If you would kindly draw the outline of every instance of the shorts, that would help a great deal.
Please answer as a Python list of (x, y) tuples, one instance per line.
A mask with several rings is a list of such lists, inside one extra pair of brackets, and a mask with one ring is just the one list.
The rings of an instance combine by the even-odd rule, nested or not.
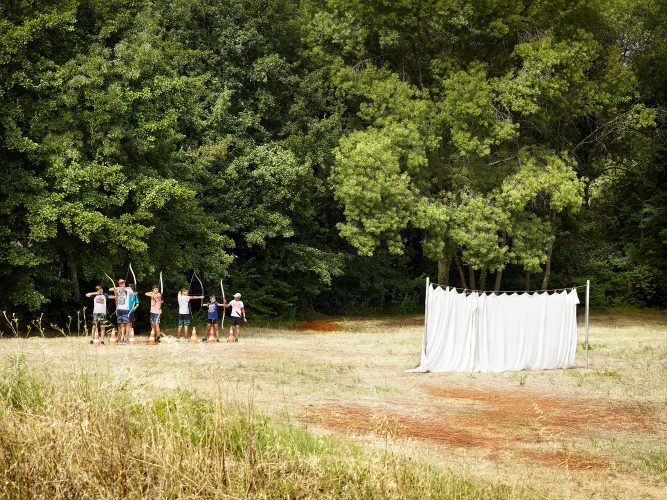
[(179, 314), (178, 326), (189, 326), (192, 324), (191, 315), (189, 314)]
[(218, 320), (217, 318), (213, 319), (209, 318), (207, 320), (208, 324), (212, 325), (217, 324)]
[(241, 324), (243, 320), (243, 318), (241, 317), (231, 316), (231, 326), (236, 326)]
[(129, 311), (125, 310), (117, 310), (117, 324), (127, 324), (130, 322), (129, 317)]
[(157, 313), (150, 313), (150, 323), (153, 324), (159, 324), (160, 322), (160, 318), (161, 314)]
[(134, 323), (135, 319), (135, 311), (130, 311), (128, 315), (128, 318), (130, 323)]
[(106, 314), (104, 313), (94, 313), (93, 315), (93, 319), (92, 324), (95, 326), (106, 326), (108, 322), (107, 323)]

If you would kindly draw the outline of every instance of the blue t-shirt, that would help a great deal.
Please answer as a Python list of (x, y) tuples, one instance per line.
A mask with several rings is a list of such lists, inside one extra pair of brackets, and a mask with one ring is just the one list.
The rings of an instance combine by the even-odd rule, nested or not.
[(134, 306), (139, 304), (139, 300), (138, 295), (134, 294), (136, 293), (131, 293), (129, 297), (129, 304), (128, 304), (130, 312), (133, 308), (134, 308)]
[(210, 302), (206, 305), (208, 305), (208, 319), (211, 320), (217, 320), (218, 318), (218, 312), (219, 302), (215, 301), (216, 302)]

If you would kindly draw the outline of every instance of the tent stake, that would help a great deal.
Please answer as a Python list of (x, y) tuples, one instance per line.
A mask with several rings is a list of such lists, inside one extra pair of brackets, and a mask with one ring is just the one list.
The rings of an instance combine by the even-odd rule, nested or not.
[(586, 280), (586, 298), (585, 321), (585, 367), (587, 370), (589, 365), (588, 360), (589, 336), (589, 304), (590, 284), (590, 280)]

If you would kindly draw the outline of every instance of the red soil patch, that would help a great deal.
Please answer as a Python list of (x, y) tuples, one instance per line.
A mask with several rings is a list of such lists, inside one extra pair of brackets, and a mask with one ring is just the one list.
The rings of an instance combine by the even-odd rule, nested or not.
[(450, 389), (427, 386), (423, 389), (435, 398), (459, 400), (449, 405), (412, 406), (394, 410), (354, 406), (350, 407), (333, 405), (309, 410), (303, 419), (307, 422), (344, 433), (371, 434), (383, 437), (411, 438), (461, 448), (486, 449), (492, 458), (499, 451), (508, 451), (518, 456), (545, 466), (583, 470), (609, 468), (611, 463), (600, 457), (565, 451), (538, 451), (528, 448), (540, 442), (549, 443), (566, 439), (607, 433), (648, 431), (656, 413), (649, 407), (638, 405), (621, 405), (591, 400), (554, 399), (524, 391), (494, 390)]
[(374, 434), (384, 437), (389, 436), (433, 441), (455, 447), (474, 448), (480, 448), (497, 446), (501, 444), (500, 439), (473, 433), (444, 421), (422, 419), (389, 411), (357, 407), (330, 406), (311, 410), (305, 415), (304, 421), (347, 433), (362, 434)]
[(554, 468), (558, 468), (578, 470), (599, 470), (611, 468), (612, 464), (598, 457), (586, 454), (576, 453), (572, 453), (564, 451), (557, 451), (553, 452), (547, 451), (523, 450), (518, 454), (526, 459), (536, 462), (542, 465)]
[(616, 405), (596, 400), (576, 399), (554, 399), (521, 390), (514, 391), (504, 390), (479, 390), (460, 388), (444, 388), (427, 386), (423, 389), (430, 395), (438, 398), (476, 401), (484, 405), (480, 410), (468, 414), (468, 420), (471, 425), (493, 422), (495, 426), (512, 426), (521, 425), (536, 429), (547, 428), (568, 434), (575, 434), (586, 428), (596, 428), (610, 431), (621, 430), (636, 431), (650, 428), (654, 411), (650, 408), (639, 405)]
[(301, 322), (296, 326), (297, 330), (304, 331), (311, 331), (328, 332), (339, 331), (342, 329), (334, 323), (328, 320), (314, 320)]

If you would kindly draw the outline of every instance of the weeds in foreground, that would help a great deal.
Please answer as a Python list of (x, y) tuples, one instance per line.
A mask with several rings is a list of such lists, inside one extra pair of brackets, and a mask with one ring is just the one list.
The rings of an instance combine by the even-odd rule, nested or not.
[(510, 488), (472, 481), (443, 470), (399, 456), (385, 448), (384, 452), (367, 450), (329, 438), (314, 436), (301, 427), (276, 422), (255, 412), (252, 401), (243, 408), (227, 406), (220, 400), (201, 399), (189, 392), (178, 392), (155, 398), (142, 396), (140, 387), (128, 382), (114, 384), (88, 372), (50, 380), (46, 374), (33, 374), (20, 356), (3, 364), (0, 382), (0, 481), (7, 496), (17, 498), (47, 496), (55, 498), (95, 498), (144, 497), (166, 498), (240, 496), (271, 498), (447, 498), (500, 498), (512, 495)]

